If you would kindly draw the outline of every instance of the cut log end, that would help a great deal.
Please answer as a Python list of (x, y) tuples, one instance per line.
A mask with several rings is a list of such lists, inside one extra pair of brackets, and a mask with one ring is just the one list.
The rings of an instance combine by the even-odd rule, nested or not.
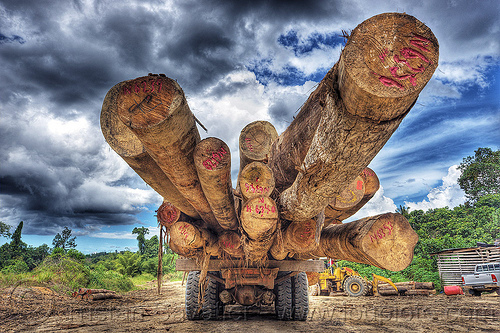
[(249, 237), (254, 240), (259, 239), (263, 234), (267, 234), (270, 230), (274, 233), (278, 219), (278, 213), (275, 202), (268, 197), (258, 197), (248, 201), (243, 205), (240, 218), (242, 227)]
[(272, 143), (277, 139), (278, 135), (276, 130), (272, 124), (266, 121), (256, 121), (247, 125), (240, 133), (239, 141), (240, 159), (242, 159), (248, 163), (254, 161), (267, 162), (267, 158), (271, 148)]
[(171, 227), (174, 223), (178, 221), (181, 215), (181, 211), (176, 207), (170, 203), (166, 201), (164, 201), (160, 207), (158, 209), (157, 213), (157, 217), (159, 224), (167, 228), (167, 229)]
[(118, 107), (118, 114), (121, 120), (130, 127), (135, 128), (147, 128), (158, 124), (166, 119), (184, 100), (183, 94), (179, 85), (173, 80), (167, 77), (153, 76), (147, 76), (134, 79), (127, 82), (127, 84), (123, 85), (120, 93), (117, 99)]
[(411, 262), (413, 258), (414, 249), (418, 240), (418, 235), (411, 227), (406, 218), (399, 214), (384, 214), (371, 226), (370, 230), (363, 239), (361, 247), (366, 254), (373, 260), (376, 266), (393, 271), (399, 271), (406, 268)]
[(245, 201), (256, 197), (265, 196), (270, 196), (274, 189), (275, 183), (272, 171), (268, 166), (260, 162), (252, 162), (244, 167), (238, 178), (238, 186)]
[(367, 264), (394, 271), (399, 271), (407, 267), (412, 261), (414, 248), (418, 240), (418, 236), (413, 230), (405, 217), (400, 214), (390, 213), (375, 216), (340, 225), (332, 225), (322, 230), (320, 246), (315, 254), (321, 256), (352, 261)]
[[(350, 113), (380, 121), (389, 120), (401, 115), (416, 98), (433, 74), (438, 65), (439, 47), (436, 37), (429, 28), (412, 16), (400, 13), (384, 13), (370, 18), (360, 24), (353, 30), (343, 51), (340, 62), (340, 73), (341, 79), (340, 92), (347, 108)], [(387, 99), (388, 106), (397, 99), (402, 100), (394, 104), (394, 108), (386, 108), (383, 113), (378, 112), (383, 99)], [(375, 109), (371, 108), (372, 102)]]

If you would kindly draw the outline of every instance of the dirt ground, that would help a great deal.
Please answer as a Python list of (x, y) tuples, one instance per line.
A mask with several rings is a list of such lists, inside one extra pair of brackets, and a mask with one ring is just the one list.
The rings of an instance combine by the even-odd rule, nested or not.
[(69, 296), (58, 294), (43, 286), (30, 286), (20, 285), (0, 290), (0, 332), (149, 332), (153, 330), (164, 332), (238, 332), (244, 330), (250, 332), (327, 332), (332, 331), (353, 332), (500, 332), (500, 295), (484, 295), (480, 297), (452, 296), (439, 295), (431, 296), (396, 296), (351, 298), (346, 296), (324, 297), (310, 297), (310, 308), (308, 320), (304, 322), (287, 322), (276, 320), (273, 307), (255, 307), (227, 306), (223, 319), (219, 321), (187, 321), (184, 312), (184, 288), (180, 282), (164, 282), (161, 295), (157, 294), (153, 283), (146, 289), (123, 294), (121, 299), (94, 301), (78, 300)]

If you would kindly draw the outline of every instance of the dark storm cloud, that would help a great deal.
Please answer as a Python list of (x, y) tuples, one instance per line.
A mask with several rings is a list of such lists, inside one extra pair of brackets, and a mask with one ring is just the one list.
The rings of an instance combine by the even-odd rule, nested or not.
[[(318, 68), (305, 74), (304, 70), (289, 63), (286, 56), (304, 57), (320, 49), (333, 49), (341, 43), (338, 31), (332, 31), (327, 24), (334, 23), (336, 28), (352, 29), (363, 20), (382, 11), (396, 11), (391, 2), (379, 2), (377, 8), (350, 1), (269, 1), (265, 0), (229, 1), (175, 1), (167, 6), (164, 1), (109, 1), (1, 0), (0, 5), (0, 111), (0, 194), (2, 219), (10, 218), (13, 225), (24, 219), (26, 233), (53, 234), (65, 226), (87, 230), (97, 230), (100, 226), (137, 223), (135, 216), (144, 204), (159, 200), (143, 183), (106, 145), (98, 127), (100, 109), (106, 92), (118, 82), (150, 73), (163, 73), (178, 80), (188, 96), (202, 93), (214, 100), (242, 92), (256, 82), (253, 78), (237, 81), (221, 80), (236, 70), (250, 69), (260, 83), (291, 87), (303, 85), (307, 80), (319, 82), (328, 68)], [(421, 14), (437, 34), (445, 54), (459, 58), (471, 53), (498, 50), (498, 22), (498, 1), (481, 6), (477, 2), (443, 1), (429, 4), (407, 2), (405, 9), (413, 15)], [(291, 92), (270, 99), (266, 110), (274, 122), (289, 123), (294, 114), (308, 96)], [(426, 151), (431, 159), (440, 151), (423, 147), (414, 150), (392, 164), (405, 169)], [(419, 131), (428, 124), (424, 121), (408, 124), (408, 130)], [(301, 36), (300, 27), (315, 27), (322, 24), (324, 29), (316, 33), (313, 28)], [(279, 51), (284, 60), (276, 65), (275, 56)], [(436, 118), (435, 124), (443, 124), (444, 117)]]

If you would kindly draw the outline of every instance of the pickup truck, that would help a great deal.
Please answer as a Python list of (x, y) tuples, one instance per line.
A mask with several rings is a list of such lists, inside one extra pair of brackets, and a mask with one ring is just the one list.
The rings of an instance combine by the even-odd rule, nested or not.
[(465, 290), (469, 290), (469, 293), (474, 296), (480, 296), (483, 291), (496, 291), (500, 295), (500, 262), (494, 262), (496, 263), (479, 264), (475, 266), (475, 270), (473, 274), (462, 275), (462, 280), (463, 286)]

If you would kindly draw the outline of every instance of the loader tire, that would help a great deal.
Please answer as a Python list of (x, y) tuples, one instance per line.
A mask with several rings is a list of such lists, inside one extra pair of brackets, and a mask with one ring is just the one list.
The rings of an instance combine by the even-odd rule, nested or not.
[(368, 285), (366, 280), (359, 276), (351, 276), (347, 278), (346, 279), (344, 283), (344, 289), (346, 293), (350, 296), (354, 297), (363, 296), (367, 294), (368, 292)]
[[(275, 285), (274, 291), (275, 295), (275, 313), (279, 320), (293, 320), (292, 287), (292, 278), (288, 278), (283, 281)], [(291, 272), (278, 272), (278, 278), (286, 275)]]
[[(207, 285), (201, 310), (199, 308), (198, 298), (199, 292), (199, 279), (200, 271), (190, 271), (187, 278), (186, 288), (185, 305), (186, 315), (188, 320), (197, 320), (201, 319), (208, 320), (216, 320), (223, 315), (224, 307), (223, 303), (220, 301), (219, 296), (222, 287), (218, 282), (207, 276)], [(215, 275), (219, 273), (213, 272), (211, 273)]]
[(308, 283), (307, 276), (305, 272), (300, 272), (298, 275), (292, 278), (292, 285), (293, 297), (292, 301), (293, 315), (293, 320), (305, 321), (308, 316), (309, 305), (308, 290)]

